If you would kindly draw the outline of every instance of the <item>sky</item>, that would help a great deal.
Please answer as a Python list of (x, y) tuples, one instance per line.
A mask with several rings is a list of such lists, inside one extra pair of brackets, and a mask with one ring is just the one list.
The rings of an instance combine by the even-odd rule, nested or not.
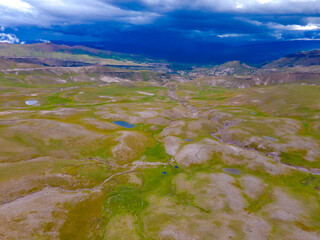
[[(17, 43), (41, 42), (54, 41), (99, 43), (103, 47), (118, 51), (144, 53), (164, 58), (177, 55), (193, 57), (196, 51), (203, 53), (196, 57), (208, 58), (208, 49), (213, 52), (227, 47), (237, 49), (241, 46), (254, 45), (270, 42), (278, 42), (280, 47), (283, 41), (303, 42), (320, 40), (320, 0), (8, 0), (0, 0), (0, 42)], [(309, 46), (315, 43), (305, 43)]]

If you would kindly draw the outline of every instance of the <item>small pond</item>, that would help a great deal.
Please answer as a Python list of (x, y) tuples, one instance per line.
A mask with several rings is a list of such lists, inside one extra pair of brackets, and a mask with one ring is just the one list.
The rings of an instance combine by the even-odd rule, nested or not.
[(190, 139), (183, 139), (188, 142), (192, 142), (194, 140)]
[(267, 136), (264, 136), (262, 137), (268, 140), (278, 142), (279, 140), (275, 138)]
[(114, 121), (113, 123), (126, 128), (134, 128), (136, 125), (131, 124), (124, 121)]
[(237, 169), (231, 168), (223, 168), (222, 170), (227, 173), (237, 175), (241, 174), (241, 171)]
[(39, 102), (36, 100), (29, 100), (25, 101), (26, 105), (27, 105), (31, 106), (36, 104)]

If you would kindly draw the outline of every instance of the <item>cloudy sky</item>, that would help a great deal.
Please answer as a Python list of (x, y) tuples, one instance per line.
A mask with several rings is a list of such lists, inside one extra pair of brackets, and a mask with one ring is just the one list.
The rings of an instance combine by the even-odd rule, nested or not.
[(236, 45), (242, 42), (258, 42), (293, 40), (315, 40), (320, 39), (320, 0), (0, 0), (0, 41), (5, 42), (39, 41), (52, 40), (87, 42), (100, 42), (109, 43), (111, 48), (122, 46), (121, 50), (127, 51), (134, 48), (138, 51), (143, 48), (145, 52), (158, 47), (160, 53), (165, 46), (174, 51), (179, 51), (179, 46), (186, 48), (200, 45), (204, 48), (211, 44), (218, 46), (227, 42)]

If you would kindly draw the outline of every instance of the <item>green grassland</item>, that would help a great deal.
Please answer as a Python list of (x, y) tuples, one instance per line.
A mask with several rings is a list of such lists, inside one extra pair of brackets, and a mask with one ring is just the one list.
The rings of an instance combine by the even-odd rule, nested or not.
[[(71, 81), (78, 73), (61, 75), (62, 82), (50, 81), (50, 74), (39, 73), (0, 74), (0, 94), (0, 217), (7, 216), (0, 226), (0, 236), (5, 239), (118, 239), (317, 239), (320, 235), (319, 201), (320, 177), (318, 173), (320, 169), (320, 90), (319, 86), (285, 85), (239, 89), (231, 89), (209, 86), (193, 81), (168, 85), (160, 82), (152, 83), (153, 74), (143, 71), (141, 80), (122, 83), (107, 83), (99, 81)], [(113, 121), (125, 121), (136, 126), (129, 129), (116, 125)], [(226, 167), (240, 170), (239, 175), (226, 172)], [(31, 99), (38, 100), (37, 104), (29, 106), (24, 102)], [(46, 196), (51, 190), (55, 195), (50, 202)], [(35, 80), (41, 74), (47, 81)], [(170, 97), (170, 91), (174, 91), (177, 98)], [(17, 205), (25, 200), (29, 205)], [(13, 206), (15, 210), (8, 210), (8, 206)], [(62, 58), (66, 53), (60, 52)], [(43, 209), (48, 211), (45, 215)]]

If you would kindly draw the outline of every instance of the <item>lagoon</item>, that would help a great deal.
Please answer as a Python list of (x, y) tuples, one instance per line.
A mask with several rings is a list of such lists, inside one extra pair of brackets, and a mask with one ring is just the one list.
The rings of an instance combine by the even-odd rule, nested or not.
[(134, 128), (136, 125), (131, 124), (124, 121), (114, 121), (113, 123), (126, 128)]

